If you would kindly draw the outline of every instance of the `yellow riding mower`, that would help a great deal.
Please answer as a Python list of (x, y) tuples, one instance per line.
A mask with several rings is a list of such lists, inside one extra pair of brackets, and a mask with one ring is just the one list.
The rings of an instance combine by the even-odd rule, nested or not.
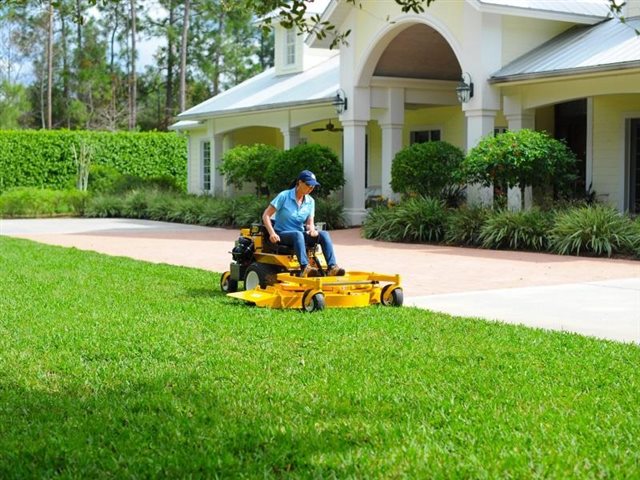
[[(318, 270), (320, 276), (300, 278), (301, 267), (291, 247), (270, 242), (268, 233), (263, 225), (255, 224), (248, 228), (242, 229), (233, 249), (230, 270), (223, 273), (220, 282), (221, 290), (231, 296), (261, 307), (278, 308), (295, 308), (310, 312), (328, 307), (361, 307), (376, 304), (392, 306), (401, 306), (403, 302), (403, 291), (400, 285), (400, 275), (388, 275), (369, 272), (347, 272), (342, 276), (326, 276), (327, 263), (319, 245), (308, 247), (308, 256), (310, 265)], [(240, 282), (244, 283), (244, 291), (239, 291)]]

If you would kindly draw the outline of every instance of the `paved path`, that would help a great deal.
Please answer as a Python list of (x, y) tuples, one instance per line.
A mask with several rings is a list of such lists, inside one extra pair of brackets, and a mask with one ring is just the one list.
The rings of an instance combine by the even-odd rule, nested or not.
[[(406, 304), (457, 315), (486, 318), (544, 328), (572, 331), (604, 338), (640, 343), (640, 262), (630, 260), (572, 257), (542, 254), (370, 241), (361, 238), (359, 228), (331, 232), (341, 265), (348, 269), (402, 274)], [(79, 248), (155, 262), (189, 266), (220, 272), (228, 269), (231, 249), (239, 231), (150, 221), (115, 219), (39, 219), (35, 220), (0, 220), (0, 234), (26, 238), (45, 243)]]

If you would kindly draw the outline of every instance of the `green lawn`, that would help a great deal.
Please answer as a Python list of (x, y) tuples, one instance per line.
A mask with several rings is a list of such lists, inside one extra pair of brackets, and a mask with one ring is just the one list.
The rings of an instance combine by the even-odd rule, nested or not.
[(638, 478), (640, 466), (640, 347), (432, 313), (418, 309), (374, 307), (354, 310), (327, 310), (313, 314), (252, 308), (221, 295), (217, 275), (204, 271), (142, 262), (0, 237), (0, 478), (147, 478), (151, 477), (450, 478), (542, 477), (547, 478)]

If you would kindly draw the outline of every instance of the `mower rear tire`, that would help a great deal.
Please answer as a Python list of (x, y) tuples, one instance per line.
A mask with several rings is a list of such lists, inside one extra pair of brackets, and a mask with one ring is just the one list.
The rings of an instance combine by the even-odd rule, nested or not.
[[(381, 303), (385, 306), (392, 306), (399, 307), (403, 305), (403, 301), (404, 297), (402, 288), (394, 286), (390, 284), (385, 286), (384, 286), (381, 292)], [(389, 289), (392, 291), (389, 294)]]
[(237, 280), (232, 280), (230, 277), (230, 272), (227, 271), (222, 274), (220, 281), (220, 288), (222, 292), (227, 293), (235, 293), (238, 289), (238, 284)]
[(324, 309), (326, 305), (325, 297), (323, 293), (318, 292), (310, 296), (309, 294), (312, 293), (312, 290), (308, 290), (304, 292), (302, 299), (302, 309), (306, 312), (310, 313), (316, 311), (320, 311)]
[(277, 273), (280, 271), (275, 267), (272, 266), (253, 262), (247, 269), (244, 281), (245, 290), (252, 290), (259, 286), (264, 289), (269, 285), (274, 285), (277, 281)]

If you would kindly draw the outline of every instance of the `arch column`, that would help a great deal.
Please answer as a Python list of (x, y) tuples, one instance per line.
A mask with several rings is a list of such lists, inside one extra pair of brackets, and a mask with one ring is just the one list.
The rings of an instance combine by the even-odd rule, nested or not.
[[(483, 109), (465, 110), (467, 133), (467, 152), (471, 150), (484, 137), (488, 135), (493, 135), (495, 124), (496, 110)], [(472, 184), (467, 187), (467, 200), (470, 205), (485, 205), (489, 206), (493, 204), (493, 187), (485, 187), (479, 184)]]
[(284, 138), (284, 149), (287, 150), (299, 145), (300, 141), (300, 127), (294, 127), (292, 128), (287, 128), (281, 129), (282, 134)]
[(365, 143), (366, 129), (368, 122), (363, 120), (342, 120), (344, 149), (344, 174), (346, 181), (344, 188), (344, 210), (346, 219), (349, 225), (353, 226), (362, 224), (366, 215), (365, 202)]
[(391, 185), (391, 169), (393, 160), (398, 151), (402, 148), (403, 144), (404, 112), (405, 93), (403, 88), (389, 88), (387, 92), (387, 108), (384, 114), (380, 118), (379, 122), (382, 132), (382, 151), (381, 180), (381, 194), (386, 198), (393, 198), (394, 194)]

